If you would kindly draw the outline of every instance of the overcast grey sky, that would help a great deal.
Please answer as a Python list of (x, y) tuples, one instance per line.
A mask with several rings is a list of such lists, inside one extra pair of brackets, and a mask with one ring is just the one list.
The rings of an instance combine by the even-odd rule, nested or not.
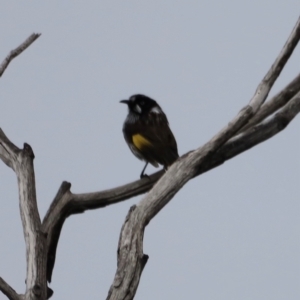
[[(34, 149), (38, 204), (42, 218), (63, 180), (72, 182), (72, 192), (87, 192), (103, 190), (127, 183), (138, 178), (144, 164), (133, 156), (124, 141), (121, 129), (128, 110), (118, 101), (136, 93), (143, 93), (157, 100), (167, 114), (181, 154), (202, 145), (226, 124), (250, 99), (259, 83), (283, 46), (300, 13), (300, 0), (164, 1), (21, 1), (1, 0), (0, 61), (34, 31), (43, 35), (20, 56), (13, 61), (0, 80), (0, 126), (12, 141), (20, 147), (27, 141)], [(188, 183), (149, 225), (145, 231), (144, 251), (150, 258), (144, 270), (136, 296), (137, 300), (184, 299), (234, 300), (300, 299), (300, 254), (299, 226), (300, 142), (299, 135), (300, 117), (298, 116), (281, 134)], [(117, 205), (71, 217), (65, 223), (58, 248), (52, 284), (55, 293), (52, 299), (105, 299), (116, 270), (116, 251), (120, 229), (130, 206), (141, 200), (140, 196)], [(25, 247), (18, 206), (17, 182), (15, 174), (1, 162), (0, 167), (0, 196), (1, 200), (0, 221), (0, 275), (20, 293), (25, 290)], [(271, 93), (276, 93), (294, 78), (300, 71), (300, 47), (298, 46)], [(148, 174), (156, 169), (149, 167)]]

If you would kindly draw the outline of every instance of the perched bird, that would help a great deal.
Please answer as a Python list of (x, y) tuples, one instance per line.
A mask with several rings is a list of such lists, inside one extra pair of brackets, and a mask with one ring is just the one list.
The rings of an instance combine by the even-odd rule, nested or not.
[(146, 177), (145, 170), (149, 162), (155, 167), (159, 165), (163, 165), (165, 170), (178, 158), (177, 144), (168, 122), (166, 115), (156, 101), (144, 95), (137, 94), (130, 97), (129, 100), (121, 100), (120, 102), (128, 105), (128, 114), (123, 126), (123, 131), (124, 137), (132, 153), (138, 158), (145, 161), (146, 164), (141, 173), (140, 178)]

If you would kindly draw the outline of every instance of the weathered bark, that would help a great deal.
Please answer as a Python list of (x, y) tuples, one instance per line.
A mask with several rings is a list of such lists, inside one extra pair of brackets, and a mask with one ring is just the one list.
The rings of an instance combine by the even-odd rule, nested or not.
[(286, 87), (262, 106), (257, 114), (240, 130), (240, 132), (244, 131), (258, 124), (269, 116), (271, 115), (282, 107), (299, 91), (300, 87), (300, 74), (298, 74), (294, 80), (289, 83)]
[(14, 289), (10, 287), (8, 283), (6, 283), (0, 276), (0, 289), (3, 293), (4, 294), (9, 298), (7, 299), (14, 300), (20, 300), (23, 298), (19, 295), (18, 295)]
[(0, 128), (0, 157), (13, 169), (17, 176), (19, 191), (19, 203), (24, 235), (26, 246), (27, 272), (26, 279), (26, 288), (25, 299), (46, 299), (47, 284), (46, 283), (46, 238), (42, 231), (42, 228), (37, 206), (36, 198), (35, 179), (33, 164), (34, 155), (30, 145), (25, 143), (22, 150), (13, 145), (5, 135), (3, 131)]
[(0, 77), (1, 77), (11, 61), (20, 54), (34, 42), (41, 34), (32, 33), (21, 45), (20, 45), (9, 53), (0, 66)]
[[(46, 251), (46, 236), (43, 234), (41, 222), (37, 206), (34, 169), (33, 164), (34, 155), (30, 145), (25, 143), (23, 149), (20, 149), (16, 146), (5, 136), (4, 132), (0, 128), (0, 157), (4, 163), (14, 170), (18, 179), (19, 197), (19, 204), (26, 247), (27, 270), (26, 279), (26, 291), (24, 296), (19, 296), (26, 300), (39, 299), (46, 299), (47, 290), (46, 273), (47, 252)], [(20, 46), (10, 52), (3, 62), (0, 67), (0, 75), (1, 77), (9, 63), (35, 41), (41, 35), (37, 34), (32, 34), (29, 38), (24, 41)], [(6, 290), (0, 289), (4, 292), (9, 292), (11, 296), (15, 296), (12, 289), (8, 289), (6, 284)], [(3, 279), (2, 284), (5, 288), (5, 282)]]

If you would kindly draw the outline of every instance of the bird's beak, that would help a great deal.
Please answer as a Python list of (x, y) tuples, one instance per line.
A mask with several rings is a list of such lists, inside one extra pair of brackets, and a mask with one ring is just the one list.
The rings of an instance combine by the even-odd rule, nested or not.
[(121, 100), (120, 103), (128, 104), (129, 102), (129, 100)]

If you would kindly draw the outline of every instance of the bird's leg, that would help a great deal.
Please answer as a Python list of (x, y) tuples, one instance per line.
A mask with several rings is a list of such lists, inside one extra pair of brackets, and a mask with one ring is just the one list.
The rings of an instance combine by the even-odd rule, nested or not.
[(150, 177), (146, 174), (144, 174), (146, 168), (148, 164), (148, 163), (147, 161), (140, 175), (140, 177), (141, 179), (145, 177)]

